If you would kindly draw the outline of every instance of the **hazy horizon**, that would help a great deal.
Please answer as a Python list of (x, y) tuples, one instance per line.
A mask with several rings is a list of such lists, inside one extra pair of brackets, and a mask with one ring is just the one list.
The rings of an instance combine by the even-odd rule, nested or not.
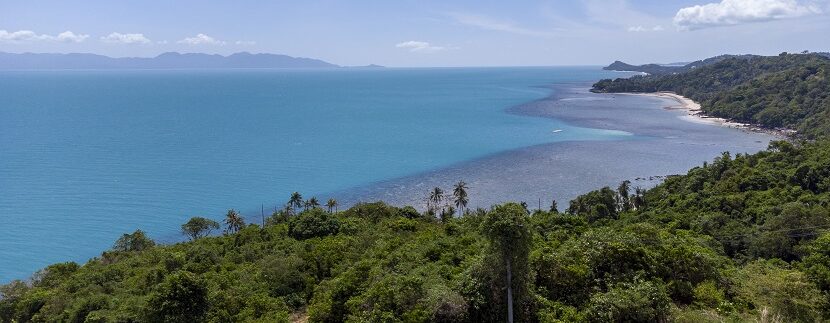
[[(369, 63), (362, 65), (345, 65), (330, 61), (323, 60), (324, 62), (333, 64), (338, 66), (332, 68), (366, 67), (372, 65), (388, 68), (398, 68), (402, 69), (415, 68), (507, 68), (518, 67), (518, 68), (527, 67), (603, 67), (620, 59), (614, 59), (607, 62), (591, 64), (562, 64), (540, 65), (449, 65), (443, 66), (439, 65), (429, 66), (389, 66), (373, 63)], [(245, 53), (255, 55), (259, 54), (278, 55), (282, 55), (297, 58), (317, 59), (316, 57), (298, 56), (294, 56), (281, 53), (243, 51), (226, 54), (195, 52), (169, 51), (147, 56), (112, 56), (90, 52), (70, 52), (66, 53), (32, 52), (14, 52), (0, 51), (0, 53), (15, 54), (57, 54), (61, 55), (78, 54), (83, 54), (98, 55), (110, 58), (118, 58), (122, 59), (137, 58), (154, 58), (164, 54), (173, 53), (184, 55), (189, 54), (219, 55), (223, 57), (228, 57), (232, 55)], [(658, 64), (667, 65), (681, 63), (689, 63), (720, 55), (732, 55), (753, 54), (755, 53), (723, 53), (708, 57), (692, 58), (685, 60), (680, 60), (660, 62), (641, 62), (635, 63), (635, 65), (648, 64)], [(819, 51), (807, 50), (811, 52), (828, 52), (823, 50)], [(781, 53), (768, 54), (770, 57)], [(227, 69), (240, 69), (238, 68), (230, 67)], [(797, 53), (794, 51), (786, 51), (790, 53)], [(302, 69), (306, 67), (296, 67)], [(629, 63), (627, 60), (622, 62)], [(251, 67), (255, 69), (259, 67)], [(239, 67), (245, 69), (245, 67)]]
[(152, 57), (165, 52), (193, 52), (228, 55), (237, 52), (270, 53), (319, 59), (342, 66), (356, 66), (372, 64), (395, 67), (528, 66), (596, 66), (619, 60), (634, 64), (692, 61), (722, 54), (749, 54), (774, 55), (781, 52), (830, 51), (830, 42), (824, 34), (830, 27), (830, 0), (696, 0), (662, 1), (653, 0), (571, 1), (528, 0), (508, 3), (464, 1), (449, 3), (435, 1), (351, 2), (316, 0), (299, 3), (206, 3), (188, 0), (171, 3), (156, 0), (139, 2), (71, 1), (45, 0), (34, 7), (30, 1), (11, 0), (0, 3), (0, 51), (14, 53), (90, 53), (114, 57)]

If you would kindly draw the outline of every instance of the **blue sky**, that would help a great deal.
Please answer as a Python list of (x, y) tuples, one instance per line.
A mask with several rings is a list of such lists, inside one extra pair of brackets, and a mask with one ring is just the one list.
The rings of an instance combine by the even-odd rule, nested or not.
[(604, 65), (616, 59), (637, 63), (686, 61), (727, 53), (775, 54), (784, 51), (830, 51), (830, 0), (688, 0), (668, 1), (648, 0), (454, 1), (404, 0), (350, 1), (320, 0), (290, 1), (246, 1), (142, 0), (138, 1), (4, 0), (0, 3), (0, 52), (87, 52), (115, 56), (152, 56), (169, 51), (230, 54), (239, 51), (276, 53), (323, 59), (340, 65), (435, 66)]

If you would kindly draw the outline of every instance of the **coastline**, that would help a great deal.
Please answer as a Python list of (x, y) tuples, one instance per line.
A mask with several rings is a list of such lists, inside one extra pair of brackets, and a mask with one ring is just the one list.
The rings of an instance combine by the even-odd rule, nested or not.
[[(710, 161), (724, 151), (735, 153), (752, 153), (765, 149), (770, 141), (779, 139), (768, 133), (748, 131), (734, 127), (723, 127), (701, 122), (691, 122), (678, 117), (679, 109), (693, 109), (693, 106), (678, 104), (671, 109), (665, 109), (665, 103), (639, 95), (616, 96), (590, 92), (590, 83), (551, 83), (551, 93), (548, 97), (507, 108), (506, 113), (532, 117), (555, 119), (577, 127), (631, 132), (631, 137), (621, 140), (595, 141), (559, 141), (508, 150), (457, 163), (449, 166), (403, 177), (379, 181), (330, 193), (347, 203), (382, 200), (395, 205), (411, 205), (421, 209), (424, 196), (432, 186), (444, 187), (461, 179), (470, 185), (470, 207), (487, 207), (493, 204), (511, 200), (546, 205), (554, 198), (564, 207), (575, 197), (605, 186), (613, 186), (624, 180), (631, 180), (634, 186), (649, 188), (660, 183), (667, 176), (682, 174), (703, 162)], [(550, 136), (559, 136), (569, 131), (551, 132)]]
[(678, 104), (662, 107), (666, 110), (678, 110), (686, 112), (686, 116), (681, 116), (680, 118), (689, 122), (699, 123), (739, 129), (741, 130), (768, 134), (776, 136), (784, 139), (792, 137), (796, 132), (790, 129), (769, 129), (746, 123), (737, 122), (723, 118), (711, 116), (704, 113), (701, 104), (689, 98), (670, 91), (662, 91), (658, 92), (642, 93), (636, 92), (606, 93), (608, 94), (633, 95), (651, 97), (672, 100)]

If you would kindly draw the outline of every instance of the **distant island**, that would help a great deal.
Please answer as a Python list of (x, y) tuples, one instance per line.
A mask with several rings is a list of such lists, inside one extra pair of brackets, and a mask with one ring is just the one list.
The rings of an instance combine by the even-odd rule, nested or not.
[(167, 52), (154, 57), (129, 57), (117, 58), (87, 53), (72, 53), (66, 54), (44, 53), (10, 53), (0, 52), (0, 70), (49, 70), (72, 69), (206, 69), (229, 68), (337, 68), (341, 66), (317, 59), (265, 53), (254, 54), (246, 52), (235, 53), (227, 56), (215, 54)]

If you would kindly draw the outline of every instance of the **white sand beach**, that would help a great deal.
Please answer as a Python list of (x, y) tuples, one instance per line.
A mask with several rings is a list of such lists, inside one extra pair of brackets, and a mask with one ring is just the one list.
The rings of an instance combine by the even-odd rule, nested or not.
[(683, 110), (688, 113), (684, 116), (679, 117), (685, 121), (701, 123), (718, 125), (722, 126), (746, 129), (751, 128), (750, 125), (731, 121), (721, 118), (713, 117), (705, 115), (702, 110), (701, 105), (693, 100), (673, 92), (655, 92), (653, 93), (622, 93), (620, 94), (648, 96), (663, 98), (674, 100), (677, 104), (664, 107), (667, 110)]

